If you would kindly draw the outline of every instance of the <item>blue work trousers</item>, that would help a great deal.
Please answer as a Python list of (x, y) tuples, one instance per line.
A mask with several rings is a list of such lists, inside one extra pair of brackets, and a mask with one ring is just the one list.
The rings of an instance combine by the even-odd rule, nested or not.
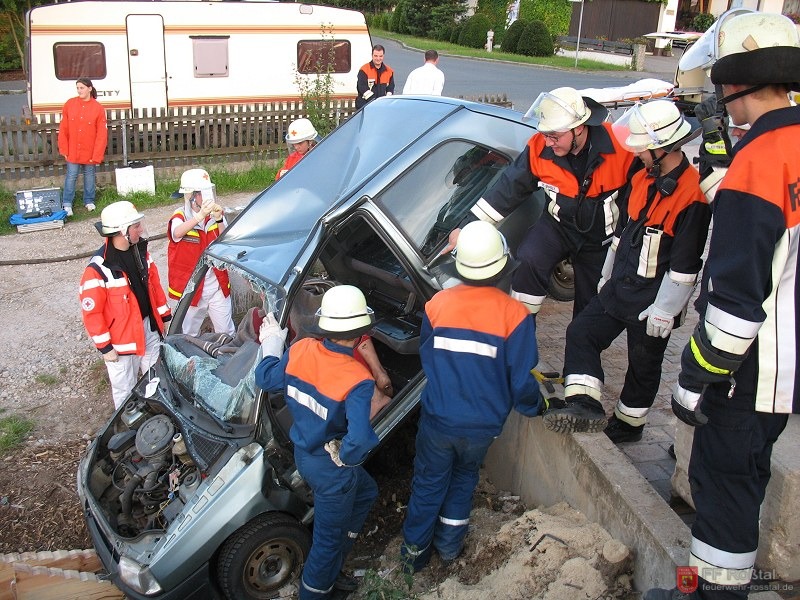
[[(752, 396), (727, 398), (728, 385), (714, 385), (707, 388), (701, 403), (702, 410), (708, 417), (708, 424), (695, 428), (694, 438), (688, 473), (692, 497), (696, 507), (696, 517), (692, 528), (693, 552), (696, 539), (700, 544), (701, 559), (724, 568), (744, 569), (752, 567), (759, 539), (759, 516), (770, 474), (772, 448), (788, 422), (788, 414), (759, 413), (753, 410), (754, 400)], [(701, 581), (695, 597), (704, 600), (743, 600), (748, 597), (749, 582), (745, 581), (740, 585), (708, 585), (704, 570), (700, 569), (698, 574)], [(750, 564), (743, 564), (740, 557), (751, 556)]]
[(357, 537), (378, 494), (377, 482), (360, 466), (352, 467), (337, 467), (328, 455), (312, 455), (296, 448), (295, 459), (298, 470), (314, 492), (314, 520), (312, 546), (304, 566), (299, 591), (299, 600), (313, 600), (329, 598), (335, 581)]
[(96, 189), (95, 169), (96, 165), (82, 164), (67, 162), (66, 176), (63, 193), (63, 206), (72, 206), (74, 201), (77, 180), (81, 170), (83, 170), (83, 201), (84, 205), (95, 203)]
[(403, 529), (404, 542), (401, 548), (401, 555), (415, 571), (425, 567), (430, 557), (431, 547), (435, 548), (443, 560), (454, 560), (460, 553), (467, 533), (473, 493), (479, 479), (479, 468), (493, 440), (493, 436), (474, 438), (455, 436), (439, 431), (430, 424), (423, 413), (419, 421), (411, 496)]

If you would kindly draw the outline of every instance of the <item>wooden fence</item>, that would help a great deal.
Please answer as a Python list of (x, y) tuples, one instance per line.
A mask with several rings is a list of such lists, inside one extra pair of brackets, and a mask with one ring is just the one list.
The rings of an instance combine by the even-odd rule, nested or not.
[[(108, 111), (108, 145), (104, 161), (95, 171), (98, 185), (113, 185), (115, 170), (135, 160), (154, 165), (155, 173), (174, 175), (189, 165), (201, 163), (206, 168), (223, 163), (233, 169), (243, 168), (257, 160), (276, 160), (286, 149), (284, 138), (288, 125), (295, 119), (307, 116), (300, 101), (247, 106), (239, 105), (132, 111)], [(61, 186), (66, 172), (64, 157), (59, 155), (57, 142), (59, 114), (38, 115), (31, 123), (17, 118), (0, 117), (0, 176), (6, 189), (22, 189), (45, 186)], [(337, 126), (355, 112), (354, 100), (332, 102), (330, 109), (331, 118)], [(474, 101), (510, 106), (506, 96), (466, 98)]]

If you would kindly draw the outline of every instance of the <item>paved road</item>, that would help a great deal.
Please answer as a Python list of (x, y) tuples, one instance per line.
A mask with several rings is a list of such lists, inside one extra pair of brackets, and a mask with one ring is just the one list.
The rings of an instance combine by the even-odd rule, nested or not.
[[(678, 58), (647, 57), (645, 65), (649, 72), (618, 71), (604, 72), (573, 71), (498, 61), (448, 56), (440, 56), (439, 66), (445, 74), (444, 96), (463, 97), (487, 94), (491, 95), (506, 94), (516, 110), (526, 111), (538, 94), (563, 86), (568, 86), (580, 89), (623, 86), (646, 77), (653, 77), (672, 82)], [(425, 62), (423, 52), (406, 48), (396, 41), (372, 37), (374, 42), (386, 46), (385, 61), (395, 70), (396, 93), (400, 93), (410, 71)]]
[[(645, 60), (646, 72), (617, 71), (611, 72), (593, 72), (564, 70), (512, 63), (448, 56), (440, 57), (440, 65), (446, 76), (444, 95), (456, 97), (505, 94), (512, 102), (515, 109), (525, 111), (539, 93), (563, 86), (586, 88), (621, 86), (645, 77), (653, 77), (672, 82), (678, 58), (653, 57), (648, 55)], [(397, 88), (400, 93), (411, 70), (422, 64), (424, 60), (422, 52), (405, 48), (395, 41), (377, 38), (373, 38), (373, 42), (383, 44), (386, 48), (386, 61), (394, 69)], [(2, 81), (0, 85), (0, 117), (19, 117), (27, 99), (25, 93), (6, 93), (24, 91), (26, 86), (24, 81)], [(355, 57), (355, 62), (362, 65), (361, 58)]]

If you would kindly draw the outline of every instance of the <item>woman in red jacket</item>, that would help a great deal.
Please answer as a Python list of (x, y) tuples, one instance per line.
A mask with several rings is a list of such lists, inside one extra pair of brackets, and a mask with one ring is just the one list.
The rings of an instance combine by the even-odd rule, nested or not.
[(70, 217), (73, 213), (72, 207), (78, 175), (83, 170), (84, 179), (83, 198), (84, 204), (88, 211), (95, 210), (95, 166), (102, 162), (107, 144), (107, 131), (105, 110), (97, 100), (97, 93), (91, 81), (87, 78), (79, 78), (76, 83), (77, 96), (68, 100), (63, 107), (58, 138), (59, 153), (65, 157), (67, 169), (63, 195), (64, 209)]

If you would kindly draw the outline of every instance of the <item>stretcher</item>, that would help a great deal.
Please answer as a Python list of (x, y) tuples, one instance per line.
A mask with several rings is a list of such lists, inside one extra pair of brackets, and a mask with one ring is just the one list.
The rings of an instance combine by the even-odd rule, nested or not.
[(686, 98), (703, 93), (702, 88), (681, 88), (670, 82), (653, 78), (645, 78), (623, 86), (619, 86), (603, 88), (588, 88), (577, 90), (581, 95), (591, 98), (611, 110), (630, 107), (637, 102), (661, 98), (666, 99), (671, 99), (677, 102), (682, 110), (693, 107), (696, 101), (687, 101)]

